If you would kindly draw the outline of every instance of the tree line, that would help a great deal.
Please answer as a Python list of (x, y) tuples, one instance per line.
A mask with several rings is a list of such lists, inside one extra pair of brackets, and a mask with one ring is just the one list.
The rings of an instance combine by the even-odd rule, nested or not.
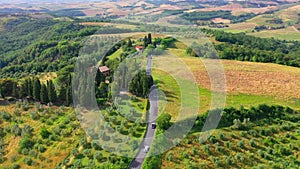
[(300, 51), (300, 42), (294, 41), (279, 40), (272, 38), (261, 38), (247, 35), (244, 33), (239, 33), (235, 34), (233, 33), (229, 33), (222, 31), (206, 29), (200, 29), (204, 32), (214, 37), (218, 41), (223, 43), (219, 44), (214, 44), (215, 48), (218, 52), (220, 58), (225, 59), (259, 62), (274, 63), (296, 67), (300, 67), (300, 59), (299, 55)]
[(183, 13), (180, 17), (193, 23), (197, 23), (197, 21), (201, 20), (208, 21), (216, 18), (220, 18), (227, 19), (231, 21), (231, 23), (236, 23), (243, 22), (247, 20), (256, 16), (258, 16), (257, 15), (253, 13), (249, 13), (238, 15), (240, 16), (235, 16), (231, 14), (231, 11), (226, 11), (223, 10), (219, 11), (208, 11), (202, 12), (204, 11), (198, 12)]
[(0, 82), (0, 93), (2, 98), (11, 97), (18, 99), (27, 99), (39, 102), (44, 103), (44, 104), (49, 103), (61, 105), (68, 105), (72, 104), (72, 88), (71, 84), (72, 80), (72, 76), (71, 73), (73, 69), (73, 65), (68, 67), (64, 68), (58, 72), (57, 82), (58, 83), (54, 84), (53, 80), (48, 80), (44, 83), (36, 76), (26, 78), (26, 79), (18, 83), (16, 79), (10, 78), (2, 79)]
[[(219, 123), (218, 128), (228, 127), (233, 125), (238, 121), (242, 122), (246, 120), (249, 121), (253, 122), (257, 122), (261, 120), (263, 120), (266, 122), (270, 122), (278, 118), (279, 119), (289, 119), (289, 120), (293, 119), (297, 121), (298, 119), (292, 115), (298, 114), (299, 112), (290, 108), (291, 107), (286, 107), (278, 105), (269, 105), (263, 104), (256, 107), (251, 107), (247, 109), (242, 106), (238, 109), (232, 107), (226, 108), (223, 110), (217, 109), (210, 112), (209, 111), (202, 115), (199, 115), (196, 120), (193, 130), (196, 131), (201, 131), (204, 125), (207, 120), (215, 120), (211, 118), (213, 118), (217, 116), (222, 116), (222, 117)], [(211, 112), (212, 116), (208, 116)]]

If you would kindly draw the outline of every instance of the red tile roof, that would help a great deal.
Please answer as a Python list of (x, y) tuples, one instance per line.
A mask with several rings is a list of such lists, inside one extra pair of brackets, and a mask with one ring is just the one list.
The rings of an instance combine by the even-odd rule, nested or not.
[(106, 72), (110, 70), (107, 66), (102, 66), (100, 67), (99, 68), (100, 72), (103, 72), (101, 73)]
[(143, 46), (135, 46), (136, 49), (140, 49), (140, 50), (144, 48)]

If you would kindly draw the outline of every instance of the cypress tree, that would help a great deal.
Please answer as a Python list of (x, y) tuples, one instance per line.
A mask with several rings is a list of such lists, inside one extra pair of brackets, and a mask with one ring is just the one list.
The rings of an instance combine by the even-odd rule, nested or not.
[(145, 49), (148, 45), (148, 39), (146, 35), (143, 40), (144, 44), (143, 45)]
[(48, 103), (49, 102), (48, 97), (47, 86), (44, 84), (41, 85), (40, 98), (43, 103)]
[(150, 32), (148, 35), (147, 42), (148, 44), (152, 44), (152, 36)]
[(73, 100), (72, 102), (72, 89), (70, 85), (68, 88), (67, 86), (66, 95), (66, 104), (68, 107), (71, 103), (72, 105)]
[(72, 85), (72, 77), (71, 72), (68, 77), (68, 81), (67, 85), (70, 86)]
[(59, 92), (58, 98), (60, 102), (64, 103), (66, 100), (66, 87), (62, 87)]
[(30, 78), (26, 79), (26, 82), (27, 86), (26, 84), (27, 88), (27, 95), (29, 96), (33, 96), (33, 89), (32, 80), (33, 79)]
[(25, 83), (22, 85), (21, 86), (19, 94), (19, 98), (22, 98), (26, 96), (27, 94), (27, 83)]
[(49, 102), (54, 103), (57, 101), (57, 96), (55, 87), (52, 80), (48, 80), (50, 81), (47, 81), (47, 85), (48, 83), (47, 88), (48, 86), (47, 90), (48, 94)]
[(15, 82), (13, 82), (12, 95), (12, 96), (17, 98), (18, 97), (17, 90), (17, 83)]
[(133, 46), (132, 43), (131, 39), (129, 39), (128, 44), (128, 46), (129, 48)]
[(29, 94), (30, 91), (29, 86), (29, 79), (25, 79), (25, 81), (23, 85), (24, 87), (24, 96), (29, 96), (30, 92)]
[(39, 79), (37, 78), (36, 77), (33, 81), (33, 95), (34, 99), (39, 100), (40, 100), (40, 96), (41, 84)]
[(2, 87), (1, 83), (0, 86), (0, 94), (3, 99), (5, 99), (5, 97)]
[(108, 94), (107, 85), (103, 82), (101, 82), (99, 88), (98, 86), (97, 93), (98, 97), (103, 98), (107, 98)]

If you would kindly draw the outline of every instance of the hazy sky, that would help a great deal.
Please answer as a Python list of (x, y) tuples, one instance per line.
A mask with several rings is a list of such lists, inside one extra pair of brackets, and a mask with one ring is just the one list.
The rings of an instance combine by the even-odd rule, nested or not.
[(10, 4), (23, 3), (51, 3), (66, 2), (87, 2), (102, 1), (106, 1), (104, 0), (8, 0), (10, 1), (6, 0), (0, 0), (0, 3)]

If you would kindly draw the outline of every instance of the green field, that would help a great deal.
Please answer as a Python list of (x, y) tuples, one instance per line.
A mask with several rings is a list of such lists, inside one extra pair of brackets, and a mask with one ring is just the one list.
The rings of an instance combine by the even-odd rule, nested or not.
[(295, 40), (300, 41), (300, 34), (296, 28), (290, 27), (289, 28), (276, 30), (265, 30), (260, 32), (250, 33), (247, 34), (255, 36), (259, 37), (270, 38), (271, 38), (283, 40)]

